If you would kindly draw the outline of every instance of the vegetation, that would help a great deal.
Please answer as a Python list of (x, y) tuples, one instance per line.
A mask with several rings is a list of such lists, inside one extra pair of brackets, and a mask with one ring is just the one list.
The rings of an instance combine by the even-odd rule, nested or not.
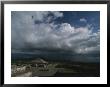
[[(25, 72), (30, 71), (28, 72), (32, 72), (32, 76), (35, 77), (35, 76), (44, 77), (99, 77), (100, 75), (100, 63), (90, 63), (74, 62), (64, 61), (62, 62), (58, 61), (60, 62), (56, 61), (49, 61), (45, 60), (49, 63), (45, 66), (47, 67), (39, 67), (41, 66), (37, 67), (35, 66), (32, 61), (36, 60), (34, 59), (22, 59), (24, 60), (18, 59), (14, 59), (16, 60), (12, 60), (12, 65), (23, 66), (23, 65), (28, 66), (28, 67), (28, 71), (27, 69)], [(12, 76), (16, 76), (19, 74), (14, 75), (16, 74), (12, 75)], [(29, 65), (32, 66), (30, 67), (29, 66)], [(31, 68), (30, 70), (29, 68)]]

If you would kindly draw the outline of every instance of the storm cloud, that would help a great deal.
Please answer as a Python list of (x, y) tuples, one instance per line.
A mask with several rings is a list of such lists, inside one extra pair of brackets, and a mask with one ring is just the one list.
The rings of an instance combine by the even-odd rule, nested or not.
[[(22, 11), (24, 12), (18, 11), (13, 11), (11, 14), (11, 42), (12, 52), (21, 52), (27, 50), (34, 52), (37, 52), (37, 50), (41, 50), (41, 52), (46, 50), (58, 52), (68, 52), (74, 55), (74, 54), (78, 55), (79, 54), (87, 55), (88, 54), (92, 55), (96, 54), (95, 55), (100, 53), (100, 30), (96, 31), (98, 32), (93, 32), (91, 27), (87, 26), (89, 25), (82, 27), (76, 27), (67, 22), (57, 23), (56, 22), (57, 19), (65, 17), (63, 12), (52, 11), (54, 12), (47, 11), (43, 12), (43, 11), (32, 12), (28, 12)], [(80, 19), (81, 22), (87, 22), (87, 20), (83, 18), (84, 19)]]

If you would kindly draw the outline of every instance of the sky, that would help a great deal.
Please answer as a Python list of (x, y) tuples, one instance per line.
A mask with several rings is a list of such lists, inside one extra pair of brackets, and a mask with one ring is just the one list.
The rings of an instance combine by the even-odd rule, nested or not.
[(38, 56), (47, 57), (54, 60), (55, 59), (57, 59), (64, 60), (64, 59), (73, 61), (98, 62), (100, 61), (100, 12), (98, 11), (12, 11), (11, 14), (11, 46), (12, 54), (16, 54), (20, 55), (24, 54), (29, 55), (29, 54)]

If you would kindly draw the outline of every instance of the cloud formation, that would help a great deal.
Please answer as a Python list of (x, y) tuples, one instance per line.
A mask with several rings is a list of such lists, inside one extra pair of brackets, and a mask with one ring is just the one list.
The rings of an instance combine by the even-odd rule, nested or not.
[[(63, 13), (64, 12), (47, 12), (49, 11), (44, 12), (40, 11), (42, 12), (12, 12), (12, 38), (12, 52), (16, 50), (31, 49), (35, 50), (40, 49), (42, 49), (47, 50), (45, 49), (53, 50), (68, 51), (74, 54), (94, 54), (99, 53), (100, 49), (100, 31), (96, 32), (93, 33), (91, 28), (87, 26), (83, 27), (79, 27), (77, 28), (73, 26), (68, 23), (61, 23), (57, 24), (54, 22), (55, 20), (64, 16)], [(85, 22), (86, 22), (86, 19), (80, 19), (80, 21)]]
[(86, 22), (88, 21), (84, 18), (82, 18), (81, 17), (80, 22)]

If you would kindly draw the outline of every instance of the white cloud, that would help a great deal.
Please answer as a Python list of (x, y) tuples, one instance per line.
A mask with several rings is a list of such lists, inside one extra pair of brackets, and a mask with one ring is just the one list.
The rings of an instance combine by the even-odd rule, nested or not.
[(51, 13), (56, 17), (58, 18), (59, 17), (63, 17), (63, 13), (56, 11), (52, 11)]
[[(99, 51), (100, 39), (100, 31), (95, 33), (92, 33), (91, 29), (88, 28), (90, 27), (84, 27), (76, 28), (68, 23), (56, 24), (54, 24), (54, 20), (52, 23), (44, 22), (43, 22), (39, 24), (34, 24), (34, 19), (36, 20), (43, 21), (49, 18), (48, 17), (49, 12), (28, 12), (30, 13), (22, 12), (15, 12), (13, 13), (12, 22), (12, 48), (17, 48), (21, 49), (22, 48), (41, 48), (54, 49), (67, 50), (77, 53), (89, 53), (95, 51)], [(59, 12), (51, 12), (53, 13), (55, 17), (63, 17), (63, 13)], [(85, 19), (81, 19), (81, 21), (85, 21)], [(32, 19), (32, 16), (36, 18), (34, 18)]]
[(81, 17), (80, 22), (86, 22), (88, 21), (84, 18), (82, 18)]

